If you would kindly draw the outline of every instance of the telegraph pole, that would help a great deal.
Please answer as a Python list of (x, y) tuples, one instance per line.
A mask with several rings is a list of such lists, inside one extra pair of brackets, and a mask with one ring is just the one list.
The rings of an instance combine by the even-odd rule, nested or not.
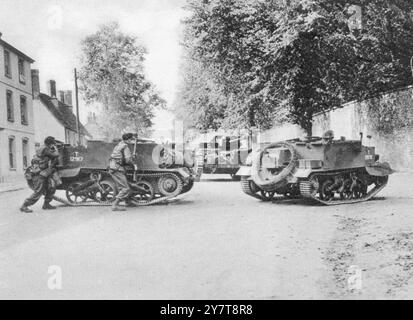
[(413, 55), (410, 60), (410, 69), (411, 67), (412, 77), (413, 75)]
[(75, 86), (75, 91), (76, 109), (76, 124), (77, 136), (78, 144), (80, 147), (81, 143), (80, 127), (79, 112), (79, 100), (78, 89), (78, 85), (77, 80), (78, 80), (76, 67), (74, 70)]

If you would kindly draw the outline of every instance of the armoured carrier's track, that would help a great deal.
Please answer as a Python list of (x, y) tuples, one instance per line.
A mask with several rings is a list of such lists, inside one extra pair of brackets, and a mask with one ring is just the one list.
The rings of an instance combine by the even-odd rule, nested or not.
[[(301, 181), (299, 185), (300, 193), (302, 197), (313, 200), (318, 203), (329, 206), (339, 205), (350, 204), (358, 203), (370, 200), (382, 190), (387, 184), (388, 180), (388, 176), (385, 176), (381, 182), (376, 184), (373, 188), (362, 197), (354, 199), (333, 199), (328, 201), (321, 199), (318, 193), (318, 190), (314, 190), (313, 182), (310, 180), (305, 181)], [(257, 186), (257, 190), (255, 190), (251, 187), (251, 183), (255, 183), (252, 180), (242, 179), (241, 184), (243, 192), (250, 196), (263, 201), (280, 200), (286, 200), (291, 198), (284, 195), (280, 195), (273, 191), (274, 196), (269, 199), (264, 197), (259, 193), (264, 192), (269, 192), (264, 190)], [(329, 177), (333, 177), (338, 173), (323, 173), (318, 176), (324, 178)]]
[[(387, 185), (388, 181), (388, 176), (385, 176), (381, 184), (376, 184), (370, 191), (366, 193), (363, 197), (355, 199), (335, 199), (328, 201), (321, 199), (314, 190), (313, 183), (309, 180), (300, 182), (300, 192), (303, 197), (313, 200), (324, 205), (331, 206), (335, 205), (352, 204), (367, 201), (371, 199), (383, 189)], [(333, 176), (337, 173), (324, 173), (319, 175), (323, 177)]]
[(252, 197), (256, 198), (260, 200), (263, 200), (261, 196), (257, 194), (258, 191), (253, 192), (255, 191), (251, 188), (251, 181), (246, 179), (242, 179), (241, 182), (241, 184), (243, 192)]
[[(251, 182), (254, 183), (252, 180), (242, 179), (241, 184), (243, 192), (250, 196), (260, 200), (263, 201), (284, 200), (289, 198), (285, 196), (277, 194), (274, 192), (267, 191), (263, 190), (253, 190), (251, 187)], [(265, 197), (261, 194), (258, 194), (262, 192), (266, 193), (270, 193), (274, 194), (270, 197)]]
[[(387, 181), (382, 184), (376, 186), (371, 190), (363, 197), (358, 199), (349, 199), (345, 200), (339, 199), (328, 201), (323, 200), (315, 195), (314, 196), (313, 189), (311, 181), (304, 181), (300, 183), (300, 193), (304, 198), (311, 199), (315, 201), (324, 205), (330, 206), (348, 204), (352, 204), (367, 201), (371, 199), (383, 189), (387, 185)], [(244, 179), (241, 183), (243, 192), (250, 196), (262, 201), (270, 201), (259, 194), (260, 191), (255, 191), (251, 189), (250, 185), (250, 181)], [(269, 200), (286, 200), (291, 198), (281, 195), (274, 193), (274, 197)]]
[[(176, 175), (172, 173), (168, 173), (168, 175), (173, 175), (176, 177), (176, 181), (178, 181), (178, 185), (175, 191), (171, 195), (165, 196), (161, 196), (157, 198), (150, 200), (141, 200), (137, 201), (132, 199), (131, 202), (136, 206), (146, 206), (153, 205), (161, 203), (165, 203), (169, 200), (175, 198), (181, 194), (183, 189), (183, 183), (181, 179)], [(53, 199), (67, 206), (74, 207), (82, 207), (99, 206), (103, 207), (112, 205), (112, 201), (104, 201), (100, 202), (95, 200), (91, 201), (86, 201), (77, 203), (73, 203), (67, 200), (57, 196), (54, 196)], [(167, 175), (164, 173), (155, 173), (153, 174), (140, 174), (139, 177), (150, 178), (157, 178)], [(188, 192), (188, 190), (182, 193)]]

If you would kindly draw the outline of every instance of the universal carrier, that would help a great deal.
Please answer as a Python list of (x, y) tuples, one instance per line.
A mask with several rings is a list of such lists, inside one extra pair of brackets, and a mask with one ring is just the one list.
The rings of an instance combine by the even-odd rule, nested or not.
[[(137, 140), (135, 144), (129, 146), (135, 156), (134, 165), (128, 165), (126, 174), (132, 190), (131, 199), (135, 205), (149, 205), (163, 202), (191, 190), (196, 178), (196, 171), (194, 158), (192, 154), (188, 154), (184, 157), (183, 153), (174, 151), (153, 142), (141, 141)], [(118, 192), (116, 185), (110, 175), (108, 169), (110, 156), (116, 144), (99, 141), (89, 141), (87, 147), (74, 147), (67, 145), (60, 147), (59, 173), (62, 183), (57, 189), (65, 190), (67, 200), (55, 196), (56, 200), (72, 206), (101, 205), (110, 205)]]
[(394, 172), (387, 163), (380, 163), (374, 147), (363, 146), (360, 140), (346, 141), (343, 137), (339, 140), (327, 139), (316, 137), (312, 137), (305, 140), (296, 139), (269, 144), (254, 154), (251, 154), (247, 166), (242, 167), (237, 174), (241, 177), (242, 188), (245, 193), (260, 200), (269, 201), (276, 197), (284, 199), (303, 197), (311, 199), (326, 205), (347, 204), (365, 201), (373, 197), (386, 186), (390, 174)]

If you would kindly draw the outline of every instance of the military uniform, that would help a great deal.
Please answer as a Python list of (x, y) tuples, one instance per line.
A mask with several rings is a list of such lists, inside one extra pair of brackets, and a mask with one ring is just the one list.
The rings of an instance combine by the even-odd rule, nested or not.
[(59, 155), (58, 150), (46, 145), (45, 145), (37, 149), (30, 167), (26, 170), (25, 176), (29, 186), (33, 191), (32, 195), (26, 199), (22, 207), (28, 212), (27, 207), (32, 206), (44, 195), (44, 202), (43, 209), (50, 209), (55, 208), (50, 205), (55, 193), (57, 184), (53, 177), (56, 173), (55, 167), (57, 163)]
[(128, 145), (125, 141), (121, 141), (114, 149), (111, 155), (109, 166), (109, 171), (111, 176), (115, 182), (118, 189), (118, 193), (116, 197), (118, 201), (125, 200), (127, 199), (131, 191), (130, 186), (127, 180), (126, 173), (125, 165), (132, 163), (132, 156)]

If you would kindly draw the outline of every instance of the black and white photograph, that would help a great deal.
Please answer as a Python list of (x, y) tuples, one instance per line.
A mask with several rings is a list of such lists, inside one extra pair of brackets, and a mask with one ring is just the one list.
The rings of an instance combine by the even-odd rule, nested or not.
[(296, 300), (413, 300), (413, 2), (409, 0), (33, 0), (0, 0), (0, 300), (152, 300), (164, 302), (150, 312), (156, 317), (226, 316), (259, 318), (254, 301)]

